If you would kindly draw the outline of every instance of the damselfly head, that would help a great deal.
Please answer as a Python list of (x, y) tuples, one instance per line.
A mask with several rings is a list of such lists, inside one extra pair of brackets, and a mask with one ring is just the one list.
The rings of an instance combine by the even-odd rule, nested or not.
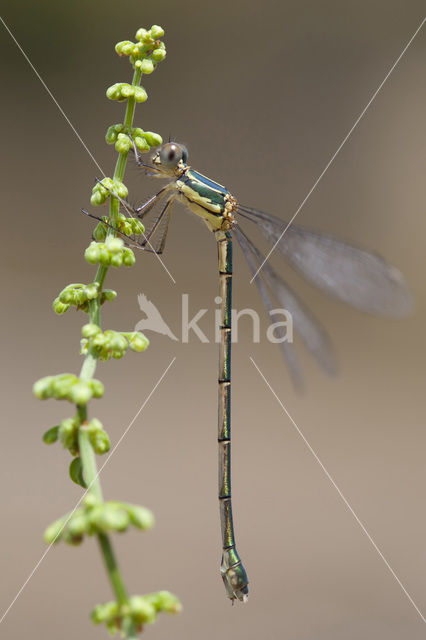
[(188, 157), (188, 153), (186, 148), (184, 145), (174, 142), (168, 142), (160, 147), (153, 157), (152, 160), (152, 164), (160, 171), (169, 176), (174, 176), (178, 173), (181, 173), (186, 165)]

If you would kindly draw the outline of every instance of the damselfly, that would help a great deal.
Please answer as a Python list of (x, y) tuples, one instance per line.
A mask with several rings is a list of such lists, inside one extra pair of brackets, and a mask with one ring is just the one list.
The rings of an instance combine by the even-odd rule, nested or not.
[[(148, 165), (140, 161), (135, 147), (136, 162), (151, 175), (168, 180), (166, 185), (143, 205), (133, 210), (127, 202), (121, 201), (126, 210), (144, 220), (159, 201), (163, 203), (162, 209), (142, 239), (116, 231), (130, 246), (160, 254), (164, 249), (172, 205), (176, 201), (180, 201), (205, 222), (209, 230), (214, 233), (218, 249), (221, 319), (220, 326), (218, 416), (219, 476), (219, 497), (223, 551), (221, 565), (221, 574), (230, 600), (246, 601), (248, 594), (248, 577), (236, 548), (234, 532), (231, 496), (231, 340), (232, 276), (232, 239), (234, 234), (245, 256), (266, 309), (271, 312), (274, 306), (271, 295), (291, 314), (295, 329), (310, 352), (326, 372), (334, 373), (335, 365), (329, 337), (292, 290), (272, 268), (241, 227), (241, 221), (251, 222), (295, 270), (326, 293), (347, 303), (361, 311), (377, 315), (398, 316), (406, 314), (411, 306), (411, 297), (400, 272), (378, 256), (324, 234), (316, 233), (295, 224), (290, 225), (275, 216), (240, 204), (225, 187), (189, 167), (187, 149), (181, 144), (170, 142), (160, 147)], [(301, 375), (292, 344), (282, 339), (280, 345), (294, 383), (300, 387)]]

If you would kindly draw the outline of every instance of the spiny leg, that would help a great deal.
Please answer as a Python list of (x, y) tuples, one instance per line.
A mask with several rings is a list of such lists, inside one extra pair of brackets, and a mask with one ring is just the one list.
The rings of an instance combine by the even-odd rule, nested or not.
[(233, 602), (236, 598), (245, 602), (248, 597), (248, 581), (246, 572), (236, 549), (233, 522), (231, 495), (231, 320), (232, 298), (232, 237), (230, 232), (215, 231), (218, 249), (219, 272), (221, 303), (221, 314), (218, 389), (218, 437), (219, 459), (219, 498), (223, 552), (221, 566), (221, 573), (228, 596)]

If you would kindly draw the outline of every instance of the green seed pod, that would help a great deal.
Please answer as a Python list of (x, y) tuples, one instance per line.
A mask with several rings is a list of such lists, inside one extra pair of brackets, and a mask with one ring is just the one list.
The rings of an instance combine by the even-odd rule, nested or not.
[(129, 341), (129, 346), (133, 351), (137, 352), (141, 352), (147, 349), (149, 345), (149, 341), (142, 333), (138, 332), (134, 332), (129, 335), (128, 339)]
[(45, 432), (42, 437), (44, 443), (48, 444), (52, 444), (56, 442), (58, 440), (59, 434), (58, 435), (59, 429), (59, 425), (55, 425), (57, 426), (52, 427)]
[(134, 87), (134, 93), (135, 101), (138, 103), (142, 103), (146, 101), (148, 97), (146, 92), (144, 88), (142, 87)]
[(33, 386), (33, 393), (37, 398), (42, 399), (46, 399), (52, 396), (52, 384), (54, 377), (52, 376), (47, 376), (35, 382)]
[(86, 250), (84, 256), (86, 261), (92, 264), (94, 264), (98, 262), (100, 258), (100, 247), (96, 242), (92, 242)]
[(142, 530), (149, 530), (154, 526), (155, 522), (153, 513), (148, 509), (141, 506), (128, 504), (124, 506), (126, 506), (130, 519), (131, 523), (136, 527)]
[(143, 74), (150, 74), (154, 71), (155, 67), (153, 60), (150, 58), (143, 59), (140, 68), (141, 69)]
[(76, 384), (70, 389), (69, 396), (70, 400), (76, 404), (80, 405), (84, 405), (89, 402), (93, 395), (92, 389), (89, 387), (88, 383), (80, 381)]
[(96, 379), (91, 379), (93, 380), (88, 381), (88, 383), (92, 391), (94, 399), (95, 398), (99, 398), (103, 396), (104, 392), (104, 386), (100, 381)]
[(150, 30), (150, 34), (153, 39), (157, 39), (162, 37), (166, 34), (164, 30), (161, 26), (157, 25), (153, 25)]
[(104, 289), (103, 291), (103, 295), (106, 301), (113, 301), (117, 296), (117, 292), (113, 290), (109, 289)]
[(136, 259), (134, 254), (132, 250), (128, 248), (124, 248), (123, 251), (123, 263), (124, 265), (129, 267), (134, 265), (136, 261)]
[(52, 305), (53, 311), (59, 315), (63, 314), (68, 310), (70, 305), (66, 304), (64, 304), (58, 299), (60, 298), (56, 298), (53, 302)]
[(67, 518), (67, 516), (64, 516), (51, 524), (47, 527), (44, 533), (44, 540), (48, 545), (59, 542), (62, 537), (63, 533), (63, 528)]
[(161, 136), (158, 133), (150, 132), (149, 131), (144, 133), (144, 136), (150, 147), (155, 147), (161, 145), (163, 141)]
[(152, 623), (156, 620), (157, 616), (156, 610), (152, 603), (143, 596), (132, 596), (129, 600), (130, 613), (136, 624), (147, 624)]

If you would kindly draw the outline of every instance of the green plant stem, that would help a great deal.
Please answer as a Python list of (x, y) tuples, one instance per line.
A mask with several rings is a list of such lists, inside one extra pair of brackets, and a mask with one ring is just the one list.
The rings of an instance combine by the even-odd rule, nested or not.
[[(95, 455), (85, 425), (87, 421), (87, 406), (78, 406), (78, 412), (81, 426), (79, 432), (79, 446), (84, 478), (90, 492), (102, 502), (102, 491), (98, 475)], [(98, 539), (101, 551), (110, 581), (119, 605), (125, 605), (128, 600), (128, 595), (123, 582), (110, 539), (106, 534), (98, 534)], [(98, 296), (90, 302), (89, 307), (90, 323), (101, 327), (100, 310), (100, 300), (103, 284), (109, 268), (99, 264), (94, 281), (98, 286)], [(90, 349), (84, 360), (80, 373), (80, 378), (87, 381), (93, 378), (97, 364), (97, 358), (94, 350)], [(128, 152), (119, 153), (114, 173), (114, 181), (123, 182)], [(134, 98), (128, 98), (124, 122), (125, 126), (130, 129), (132, 125), (136, 103)], [(122, 630), (128, 640), (138, 638), (135, 626), (130, 618), (124, 618)], [(110, 217), (113, 221), (119, 214), (120, 203), (117, 198), (110, 197)], [(135, 70), (132, 82), (133, 86), (139, 86), (142, 74), (140, 70)], [(109, 227), (107, 236), (114, 236), (116, 232)]]

